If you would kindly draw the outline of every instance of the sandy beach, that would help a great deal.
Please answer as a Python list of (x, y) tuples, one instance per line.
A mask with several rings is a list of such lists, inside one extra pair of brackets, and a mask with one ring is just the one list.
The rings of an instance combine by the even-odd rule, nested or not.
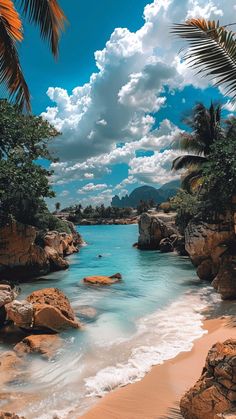
[(211, 346), (218, 341), (223, 341), (232, 338), (236, 338), (236, 330), (229, 318), (223, 318), (219, 319), (207, 320), (204, 323), (204, 328), (208, 332), (195, 342), (191, 352), (181, 353), (175, 358), (153, 368), (141, 381), (127, 386), (110, 393), (99, 401), (89, 412), (82, 416), (83, 419), (171, 419), (181, 417), (178, 412), (178, 403), (182, 394), (194, 384), (201, 374), (202, 369), (204, 365), (207, 353)]

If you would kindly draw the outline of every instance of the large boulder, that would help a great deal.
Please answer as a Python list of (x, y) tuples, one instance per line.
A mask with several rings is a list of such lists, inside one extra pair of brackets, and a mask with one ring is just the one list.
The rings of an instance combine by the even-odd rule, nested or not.
[(188, 253), (192, 261), (195, 266), (199, 266), (202, 262), (208, 259), (212, 261), (212, 266), (213, 272), (210, 273), (210, 277), (214, 277), (218, 270), (221, 256), (225, 251), (225, 244), (234, 240), (235, 235), (233, 227), (231, 218), (229, 217), (220, 223), (214, 224), (209, 224), (205, 222), (201, 221), (193, 220), (189, 223), (185, 231), (185, 246)]
[(171, 224), (160, 220), (158, 217), (145, 213), (141, 215), (139, 222), (139, 232), (138, 245), (139, 249), (144, 250), (158, 250), (161, 240), (169, 237), (174, 234), (176, 234), (176, 230), (173, 225), (169, 225)]
[(201, 376), (197, 382), (182, 398), (180, 404), (181, 413), (185, 419), (211, 419), (236, 417), (231, 415), (236, 406), (236, 340), (231, 339), (221, 343), (217, 343), (212, 347), (207, 356), (206, 363)]
[(68, 299), (63, 292), (56, 288), (47, 288), (41, 290), (35, 291), (27, 297), (27, 301), (33, 306), (34, 313), (33, 328), (36, 329), (43, 330), (47, 329), (55, 332), (59, 332), (68, 328), (79, 328), (81, 323), (76, 319), (75, 314), (70, 304)]

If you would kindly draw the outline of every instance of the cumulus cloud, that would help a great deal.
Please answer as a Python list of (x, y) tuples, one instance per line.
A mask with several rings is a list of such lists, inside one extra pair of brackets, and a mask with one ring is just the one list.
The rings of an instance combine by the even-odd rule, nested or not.
[[(181, 41), (176, 41), (170, 33), (170, 26), (175, 22), (180, 22), (192, 17), (203, 17), (209, 19), (220, 19), (223, 24), (232, 22), (231, 14), (235, 4), (235, 0), (219, 0), (155, 0), (144, 8), (144, 23), (135, 33), (125, 28), (116, 28), (102, 50), (94, 52), (97, 70), (84, 85), (75, 87), (71, 94), (60, 87), (49, 87), (47, 94), (54, 104), (43, 113), (43, 117), (53, 124), (62, 134), (54, 143), (54, 150), (61, 159), (61, 163), (53, 163), (52, 168), (56, 171), (52, 182), (58, 185), (77, 180), (95, 179), (111, 173), (112, 165), (123, 162), (129, 165), (129, 178), (134, 181), (163, 183), (177, 176), (169, 171), (170, 161), (177, 153), (171, 149), (173, 141), (180, 130), (169, 121), (165, 119), (157, 129), (158, 111), (167, 105), (168, 92), (175, 93), (176, 88), (180, 90), (187, 86), (206, 88), (210, 81), (194, 74), (177, 53), (182, 45)], [(136, 157), (137, 150), (153, 150), (153, 156)]]
[(77, 192), (81, 194), (87, 193), (94, 192), (106, 189), (107, 188), (107, 184), (100, 184), (88, 183), (78, 190)]

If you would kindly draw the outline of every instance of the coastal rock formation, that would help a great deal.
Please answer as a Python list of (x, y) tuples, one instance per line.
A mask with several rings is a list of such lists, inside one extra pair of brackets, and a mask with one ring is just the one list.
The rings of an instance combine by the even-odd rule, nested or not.
[(78, 251), (77, 247), (82, 241), (80, 236), (73, 228), (69, 222), (71, 234), (61, 233), (55, 231), (40, 235), (40, 240), (38, 240), (38, 232), (35, 227), (21, 224), (15, 221), (12, 221), (0, 229), (0, 278), (15, 278), (19, 281), (23, 280), (28, 277), (32, 277), (46, 274), (51, 271), (64, 269), (68, 268), (69, 264), (63, 257)]
[(20, 301), (14, 300), (14, 301), (6, 306), (7, 315), (8, 319), (12, 321), (17, 326), (22, 328), (29, 329), (33, 327), (34, 311), (33, 305), (27, 301), (26, 300), (22, 301)]
[(14, 347), (14, 350), (19, 356), (27, 354), (37, 353), (42, 355), (47, 358), (51, 358), (55, 353), (62, 345), (62, 339), (57, 335), (48, 335), (41, 334), (43, 335), (32, 335), (25, 338)]
[(232, 414), (235, 408), (236, 398), (236, 340), (231, 339), (221, 343), (216, 343), (209, 351), (204, 369), (200, 378), (197, 382), (182, 398), (180, 404), (181, 413), (185, 419), (200, 419), (235, 418)]
[(139, 223), (139, 229), (138, 248), (142, 250), (158, 250), (162, 239), (168, 238), (173, 235), (177, 233), (173, 225), (167, 222), (164, 222), (155, 216), (151, 215), (147, 213), (141, 215)]
[(200, 279), (212, 281), (215, 288), (221, 295), (223, 299), (232, 299), (236, 298), (236, 244), (234, 226), (232, 219), (232, 215), (229, 211), (219, 223), (215, 224), (209, 224), (192, 220), (188, 225), (185, 232), (185, 243), (186, 249), (193, 263), (197, 268), (197, 273)]
[(70, 305), (68, 298), (63, 293), (63, 292), (55, 288), (48, 288), (40, 290), (34, 292), (28, 296), (26, 301), (14, 301), (6, 306), (7, 315), (9, 319), (13, 321), (16, 326), (29, 330), (41, 330), (39, 331), (49, 330), (54, 332), (58, 332), (70, 328), (79, 328), (81, 323), (76, 319), (75, 314)]
[(121, 274), (118, 273), (111, 276), (93, 276), (85, 277), (83, 280), (85, 283), (93, 285), (111, 285), (115, 283), (120, 282), (122, 278)]
[(32, 304), (34, 312), (33, 317), (33, 328), (41, 330), (48, 329), (55, 332), (59, 332), (68, 328), (79, 328), (81, 323), (76, 319), (74, 311), (72, 309), (68, 299), (63, 293), (63, 292), (56, 288), (47, 288), (33, 292), (30, 296), (27, 297), (27, 301)]
[(165, 238), (161, 240), (159, 246), (159, 250), (163, 253), (167, 253), (172, 252), (174, 251), (174, 247), (170, 239), (169, 238)]

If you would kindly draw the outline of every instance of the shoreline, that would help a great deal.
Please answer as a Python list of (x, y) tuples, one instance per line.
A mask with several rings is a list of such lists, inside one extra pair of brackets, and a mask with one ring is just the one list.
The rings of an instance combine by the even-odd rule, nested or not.
[(180, 417), (178, 402), (182, 396), (199, 378), (205, 363), (206, 356), (212, 345), (219, 341), (224, 341), (230, 338), (236, 338), (236, 327), (229, 323), (230, 317), (205, 320), (202, 328), (208, 332), (201, 337), (193, 342), (193, 348), (187, 352), (182, 352), (172, 359), (166, 361), (162, 364), (153, 366), (151, 370), (142, 380), (117, 389), (106, 395), (100, 400), (87, 412), (77, 418), (88, 419), (167, 419)]

